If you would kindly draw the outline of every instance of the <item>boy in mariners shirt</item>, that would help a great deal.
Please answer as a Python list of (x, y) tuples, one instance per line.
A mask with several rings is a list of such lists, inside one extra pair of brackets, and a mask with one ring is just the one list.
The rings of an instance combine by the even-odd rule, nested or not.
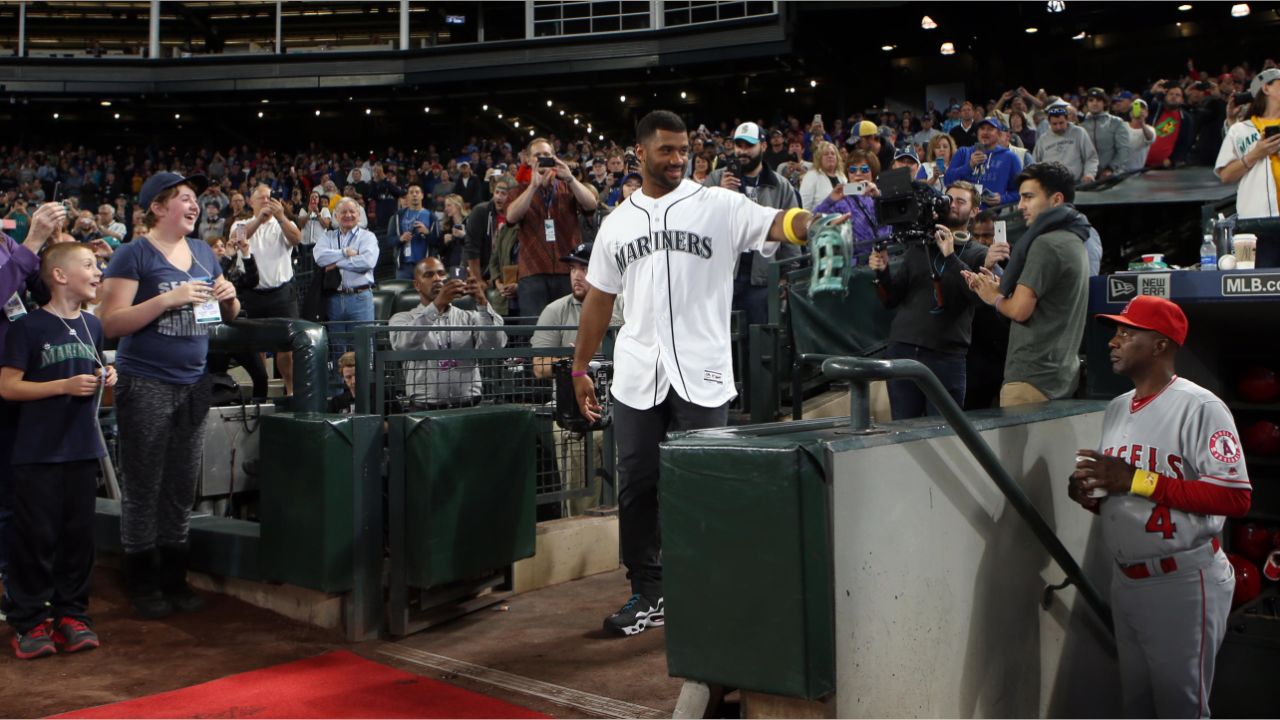
[(11, 327), (0, 363), (0, 396), (20, 407), (13, 453), (13, 542), (6, 588), (13, 605), (6, 619), (16, 632), (11, 644), (18, 658), (29, 659), (96, 648), (99, 642), (86, 614), (94, 556), (93, 527), (98, 461), (105, 453), (96, 430), (99, 388), (115, 384), (115, 371), (101, 363), (103, 331), (99, 320), (80, 308), (93, 299), (103, 276), (92, 251), (77, 242), (51, 245), (42, 258), (41, 276), (52, 297), (49, 303), (25, 315)]
[(1103, 538), (1115, 561), (1111, 593), (1124, 717), (1207, 717), (1216, 656), (1225, 634), (1236, 579), (1218, 541), (1226, 518), (1244, 515), (1251, 505), (1251, 486), (1233, 418), (1224, 403), (1209, 391), (1174, 373), (1174, 356), (1187, 337), (1188, 323), (1181, 309), (1168, 299), (1139, 295), (1118, 315), (1098, 315), (1098, 321), (1116, 327), (1109, 345), (1113, 371), (1134, 381), (1135, 389), (1112, 400), (1105, 413), (1099, 450), (1081, 449), (1068, 489), (1069, 498), (1100, 516)]

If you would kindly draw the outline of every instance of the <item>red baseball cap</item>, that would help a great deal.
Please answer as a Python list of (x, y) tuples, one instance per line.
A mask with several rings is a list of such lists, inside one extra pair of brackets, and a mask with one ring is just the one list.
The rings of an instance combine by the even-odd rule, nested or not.
[(1178, 305), (1167, 299), (1144, 295), (1139, 295), (1130, 301), (1119, 315), (1100, 314), (1095, 316), (1096, 320), (1109, 324), (1120, 324), (1140, 329), (1149, 330), (1161, 333), (1180, 346), (1184, 344), (1188, 330), (1188, 322), (1184, 313)]

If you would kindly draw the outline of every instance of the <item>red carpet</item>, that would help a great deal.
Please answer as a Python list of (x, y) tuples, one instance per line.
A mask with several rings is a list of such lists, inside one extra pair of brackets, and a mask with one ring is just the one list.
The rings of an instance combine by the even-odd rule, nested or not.
[(239, 674), (187, 688), (54, 716), (61, 718), (545, 718), (549, 716), (436, 681), (381, 665), (344, 650), (263, 669)]

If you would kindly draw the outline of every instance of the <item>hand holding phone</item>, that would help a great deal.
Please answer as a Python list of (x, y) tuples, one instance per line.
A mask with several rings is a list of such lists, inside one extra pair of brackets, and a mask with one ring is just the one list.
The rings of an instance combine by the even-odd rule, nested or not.
[(537, 166), (540, 168), (552, 168), (556, 167), (556, 162), (554, 157), (547, 157), (539, 157), (537, 161)]
[(867, 190), (867, 182), (864, 181), (843, 183), (843, 191), (845, 195), (861, 196), (866, 194)]

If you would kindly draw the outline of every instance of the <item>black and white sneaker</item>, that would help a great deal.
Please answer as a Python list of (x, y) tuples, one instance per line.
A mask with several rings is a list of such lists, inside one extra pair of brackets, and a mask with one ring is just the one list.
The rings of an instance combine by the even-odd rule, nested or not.
[(604, 631), (612, 635), (623, 636), (636, 635), (650, 627), (658, 627), (664, 624), (663, 598), (659, 597), (655, 602), (639, 594), (635, 594), (616, 612), (605, 619), (603, 625)]

